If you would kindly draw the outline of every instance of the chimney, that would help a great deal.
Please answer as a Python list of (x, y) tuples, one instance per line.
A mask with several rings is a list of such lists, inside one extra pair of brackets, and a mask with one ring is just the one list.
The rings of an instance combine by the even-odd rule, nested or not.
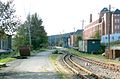
[(90, 24), (92, 21), (92, 14), (90, 14)]

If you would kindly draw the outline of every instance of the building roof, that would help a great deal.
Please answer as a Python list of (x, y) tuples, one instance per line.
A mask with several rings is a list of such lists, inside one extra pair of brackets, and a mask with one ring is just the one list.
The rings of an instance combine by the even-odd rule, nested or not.
[(105, 13), (109, 11), (105, 6), (100, 12), (101, 13)]
[(83, 30), (79, 30), (79, 29), (74, 33), (77, 35), (82, 35)]
[(120, 14), (120, 10), (118, 9), (117, 9), (112, 13), (115, 14)]

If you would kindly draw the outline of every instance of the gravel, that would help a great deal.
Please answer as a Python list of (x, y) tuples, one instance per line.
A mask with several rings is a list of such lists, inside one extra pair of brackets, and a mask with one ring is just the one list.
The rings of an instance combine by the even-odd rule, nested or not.
[(97, 75), (104, 77), (106, 79), (120, 79), (120, 72), (119, 71), (115, 71), (108, 69), (102, 67), (94, 64), (89, 63), (79, 59), (79, 58), (72, 57), (73, 60), (82, 66), (95, 73), (95, 74), (99, 74)]
[(4, 68), (1, 70), (0, 71), (0, 79), (60, 79), (58, 75), (58, 74), (54, 68), (54, 67), (51, 63), (48, 57), (52, 52), (53, 51), (45, 51), (47, 52), (43, 52), (36, 54), (38, 55), (31, 57), (26, 58), (28, 59), (18, 59), (12, 62), (5, 64), (9, 67)]

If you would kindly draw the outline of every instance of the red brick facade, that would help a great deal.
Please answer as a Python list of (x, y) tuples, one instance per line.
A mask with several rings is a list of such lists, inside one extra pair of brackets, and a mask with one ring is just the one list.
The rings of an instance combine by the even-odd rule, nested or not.
[[(116, 9), (116, 11), (112, 13), (111, 11), (111, 14), (109, 13), (107, 8), (103, 8), (103, 10), (101, 10), (100, 14), (99, 19), (95, 20), (97, 21), (92, 22), (85, 27), (83, 33), (83, 39), (87, 39), (94, 38), (96, 33), (96, 32), (100, 32), (99, 33), (100, 36), (105, 35), (107, 35), (109, 32), (110, 29), (110, 34), (116, 33), (120, 33), (120, 13), (116, 13), (119, 11), (120, 11), (120, 10)], [(111, 23), (111, 27), (110, 25)]]

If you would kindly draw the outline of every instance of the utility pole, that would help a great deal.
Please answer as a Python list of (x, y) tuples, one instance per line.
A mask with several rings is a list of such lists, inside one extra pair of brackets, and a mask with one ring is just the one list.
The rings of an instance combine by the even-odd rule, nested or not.
[(84, 27), (84, 24), (85, 20), (82, 20), (82, 31)]
[[(28, 36), (29, 40), (29, 44), (31, 47), (31, 29), (30, 31), (31, 27), (31, 23), (30, 18), (31, 20), (30, 15), (30, 10), (31, 6), (30, 8), (31, 4), (29, 2), (30, 6), (29, 4), (29, 9), (28, 22), (27, 26), (28, 28), (28, 34), (29, 38)], [(26, 15), (25, 5), (24, 7), (25, 17)], [(30, 0), (28, 0), (28, 1), (29, 1)], [(24, 2), (23, 3), (24, 5)]]
[(83, 37), (84, 33), (83, 35), (84, 27), (84, 22), (86, 21), (82, 20), (82, 47), (83, 49), (81, 50), (84, 50), (84, 44)]
[(108, 53), (110, 53), (110, 39), (111, 27), (111, 5), (109, 5), (109, 22), (108, 35)]
[(80, 21), (82, 22), (82, 40), (83, 38), (83, 34), (84, 24), (85, 20)]
[(29, 36), (29, 44), (31, 47), (31, 22), (30, 18), (31, 20), (30, 15), (29, 13), (29, 24), (28, 28)]
[(76, 39), (75, 28), (74, 26), (73, 30), (74, 28), (73, 40), (73, 47), (75, 47)]

